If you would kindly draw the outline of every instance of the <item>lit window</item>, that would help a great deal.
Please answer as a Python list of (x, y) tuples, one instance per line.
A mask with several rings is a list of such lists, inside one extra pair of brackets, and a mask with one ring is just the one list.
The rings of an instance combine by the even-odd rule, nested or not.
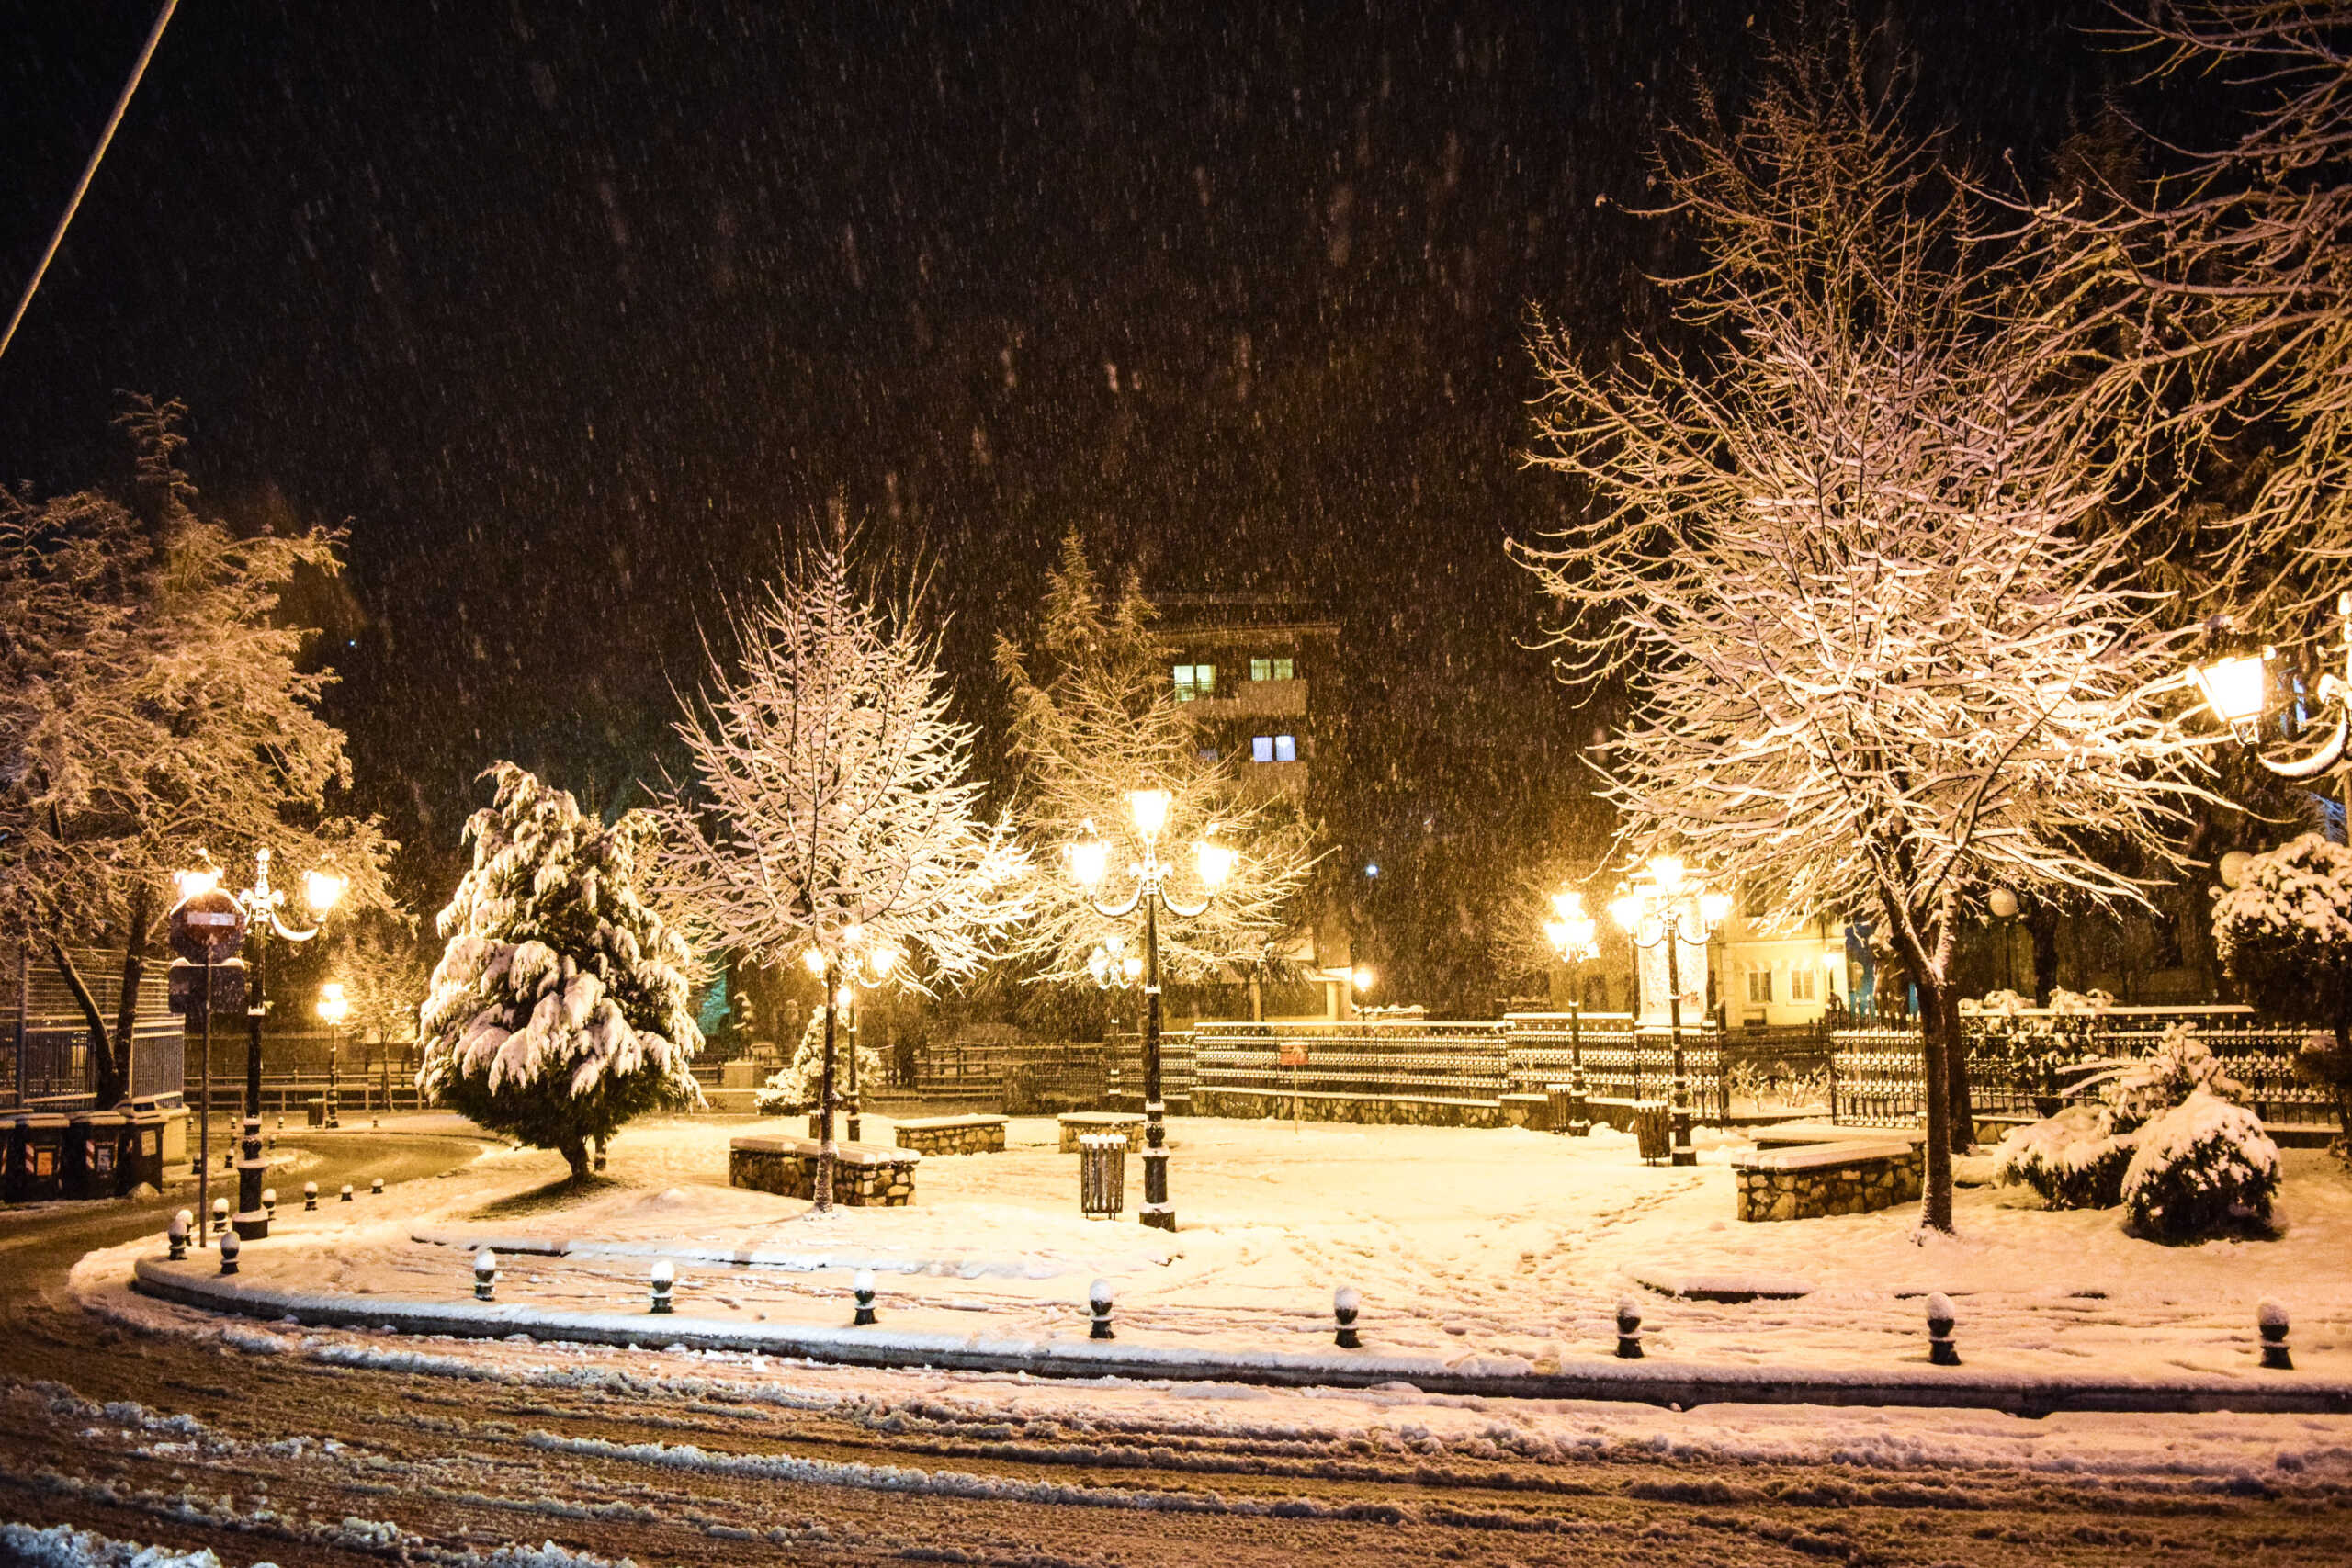
[(1279, 762), (1290, 762), (1296, 761), (1296, 743), (1294, 736), (1285, 734), (1273, 737), (1273, 760)]
[(1817, 1000), (1816, 973), (1810, 965), (1793, 964), (1791, 968), (1790, 1000), (1809, 1002)]
[(1271, 736), (1255, 736), (1251, 741), (1251, 761), (1257, 763), (1265, 763), (1273, 761), (1275, 738)]
[(1265, 659), (1251, 659), (1250, 663), (1250, 678), (1253, 682), (1271, 681), (1288, 681), (1294, 678), (1294, 660), (1290, 657)]
[(1173, 665), (1172, 677), (1178, 701), (1190, 701), (1201, 694), (1205, 682), (1200, 680), (1202, 667), (1194, 664)]
[(1747, 975), (1747, 995), (1748, 1002), (1754, 1004), (1770, 1004), (1772, 1000), (1772, 972), (1768, 968), (1750, 968)]

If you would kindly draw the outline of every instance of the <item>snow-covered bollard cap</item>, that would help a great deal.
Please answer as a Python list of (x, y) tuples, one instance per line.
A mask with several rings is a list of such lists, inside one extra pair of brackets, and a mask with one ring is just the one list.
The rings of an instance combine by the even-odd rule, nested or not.
[(494, 1290), (497, 1274), (497, 1260), (494, 1254), (490, 1248), (484, 1247), (477, 1252), (473, 1259), (474, 1289), (476, 1300), (488, 1302), (494, 1299)]
[(277, 1205), (277, 1196), (274, 1188), (265, 1188), (261, 1194), (261, 1202), (266, 1210), (273, 1210)]
[(2283, 1337), (2290, 1325), (2290, 1314), (2284, 1303), (2274, 1298), (2266, 1298), (2257, 1305), (2257, 1325), (2265, 1333), (2265, 1337)]
[(2290, 1324), (2288, 1310), (2284, 1304), (2275, 1299), (2264, 1299), (2257, 1307), (2257, 1325), (2261, 1344), (2261, 1366), (2268, 1370), (2292, 1371), (2293, 1364), (2288, 1341)]
[(1341, 1348), (1361, 1348), (1361, 1341), (1356, 1325), (1361, 1305), (1360, 1292), (1351, 1285), (1342, 1285), (1335, 1290), (1333, 1299), (1334, 1316), (1338, 1326), (1334, 1341)]
[(861, 1268), (853, 1277), (853, 1288), (855, 1303), (853, 1326), (873, 1325), (877, 1320), (874, 1306), (876, 1289), (875, 1274), (870, 1268)]
[(1089, 1337), (1094, 1339), (1110, 1339), (1115, 1337), (1112, 1325), (1114, 1297), (1113, 1286), (1107, 1279), (1097, 1278), (1090, 1286), (1088, 1299), (1092, 1316)]
[(182, 1209), (172, 1217), (167, 1227), (168, 1258), (172, 1259), (185, 1258), (192, 1221), (192, 1214), (187, 1209)]
[(348, 1202), (353, 1201), (354, 1191), (352, 1185), (348, 1183), (344, 1183), (341, 1188), (339, 1196), (342, 1201)]
[(240, 1235), (232, 1228), (220, 1237), (219, 1249), (221, 1274), (231, 1274), (238, 1271), (238, 1263), (242, 1244)]
[(1926, 1302), (1926, 1313), (1931, 1332), (1949, 1335), (1956, 1322), (1956, 1314), (1951, 1300), (1944, 1292), (1937, 1292), (1929, 1293)]
[(493, 1251), (487, 1247), (478, 1250), (473, 1259), (473, 1270), (477, 1276), (494, 1276), (498, 1268), (498, 1262)]
[(672, 1312), (672, 1297), (674, 1280), (674, 1269), (669, 1259), (656, 1259), (650, 1270), (651, 1298), (651, 1310), (658, 1314)]

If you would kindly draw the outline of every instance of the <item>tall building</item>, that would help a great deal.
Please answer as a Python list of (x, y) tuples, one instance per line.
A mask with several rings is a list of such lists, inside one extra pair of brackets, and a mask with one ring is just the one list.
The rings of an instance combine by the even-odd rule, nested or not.
[[(1194, 716), (1203, 758), (1226, 761), (1251, 799), (1284, 798), (1313, 821), (1320, 820), (1345, 754), (1338, 621), (1296, 600), (1266, 593), (1170, 594), (1157, 599), (1169, 682)], [(1335, 899), (1320, 897), (1304, 915), (1299, 937), (1283, 956), (1317, 988), (1325, 1016), (1352, 1015), (1353, 946), (1344, 913)], [(1264, 987), (1252, 986), (1255, 1008), (1268, 1006)]]

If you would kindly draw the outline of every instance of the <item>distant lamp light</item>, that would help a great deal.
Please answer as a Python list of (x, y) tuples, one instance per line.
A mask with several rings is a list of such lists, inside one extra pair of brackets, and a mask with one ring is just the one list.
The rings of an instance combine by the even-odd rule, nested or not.
[(835, 993), (834, 1000), (837, 1007), (845, 1010), (853, 1005), (854, 996), (851, 987), (842, 986)]
[(1367, 863), (1363, 869), (1363, 875), (1368, 879), (1377, 879), (1381, 874), (1381, 868), (1377, 863)]
[(219, 886), (219, 873), (209, 870), (198, 871), (182, 871), (175, 874), (174, 879), (182, 900), (214, 891)]
[(1353, 968), (1350, 977), (1353, 989), (1360, 993), (1367, 991), (1375, 984), (1376, 974), (1369, 965), (1360, 965)]
[(901, 950), (889, 942), (876, 945), (868, 956), (867, 966), (877, 979), (884, 977), (890, 974), (902, 955)]
[(822, 950), (815, 946), (804, 950), (803, 958), (804, 965), (811, 976), (820, 979), (824, 976), (828, 964), (828, 958)]
[(1138, 832), (1148, 840), (1155, 840), (1165, 827), (1170, 807), (1170, 793), (1161, 789), (1147, 789), (1128, 792), (1126, 798), (1132, 817)]
[(1196, 842), (1194, 848), (1197, 871), (1201, 881), (1206, 887), (1215, 888), (1221, 886), (1231, 874), (1237, 857), (1234, 849), (1204, 837)]
[(1611, 900), (1608, 907), (1611, 919), (1623, 930), (1629, 932), (1634, 931), (1639, 924), (1643, 912), (1643, 900), (1629, 891)]
[(1732, 901), (1729, 895), (1719, 892), (1708, 892), (1702, 895), (1699, 901), (1702, 920), (1709, 928), (1718, 928), (1727, 919), (1731, 912)]
[(1551, 904), (1556, 918), (1544, 925), (1546, 937), (1566, 962), (1575, 962), (1590, 959), (1598, 954), (1598, 924), (1584, 909), (1581, 892), (1566, 888), (1551, 895)]
[(349, 1005), (344, 983), (331, 981), (322, 984), (320, 997), (316, 1004), (316, 1012), (321, 1019), (331, 1025), (339, 1025), (348, 1016)]
[(2018, 910), (2018, 903), (2016, 894), (2007, 887), (1996, 887), (1988, 894), (1987, 904), (1991, 914), (1996, 919), (2007, 920), (2016, 917)]
[(340, 874), (313, 869), (304, 874), (305, 900), (314, 913), (323, 916), (338, 903), (347, 889), (347, 879)]
[(1680, 857), (1668, 854), (1661, 854), (1652, 858), (1647, 868), (1660, 891), (1669, 897), (1680, 892), (1686, 874), (1686, 864)]
[(2243, 886), (2253, 856), (2243, 851), (2231, 851), (2221, 857), (2217, 869), (2224, 887), (2234, 889)]
[(1144, 959), (1138, 954), (1128, 954), (1122, 961), (1122, 970), (1128, 982), (1132, 983), (1141, 976), (1144, 968)]
[(2195, 677), (2210, 709), (2222, 722), (2235, 728), (2258, 721), (2267, 705), (2267, 673), (2266, 659), (2260, 654), (2246, 654), (2219, 659), (2196, 668)]

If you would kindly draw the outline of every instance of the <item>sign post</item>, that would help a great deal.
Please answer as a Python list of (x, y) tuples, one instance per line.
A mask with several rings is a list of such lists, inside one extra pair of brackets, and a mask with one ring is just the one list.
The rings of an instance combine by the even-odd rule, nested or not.
[(1299, 1072), (1308, 1062), (1308, 1044), (1304, 1039), (1282, 1040), (1278, 1044), (1278, 1065), (1289, 1068), (1293, 1089), (1295, 1136), (1300, 1135), (1303, 1107)]
[(214, 1005), (241, 1006), (243, 998), (243, 967), (234, 957), (244, 938), (248, 918), (233, 897), (215, 890), (194, 895), (176, 905), (168, 917), (169, 942), (181, 961), (172, 967), (171, 1001), (175, 1010), (198, 1021), (202, 1057), (198, 1122), (198, 1233), (199, 1247), (209, 1244), (210, 1224), (209, 1138), (211, 1089), (210, 1021)]

